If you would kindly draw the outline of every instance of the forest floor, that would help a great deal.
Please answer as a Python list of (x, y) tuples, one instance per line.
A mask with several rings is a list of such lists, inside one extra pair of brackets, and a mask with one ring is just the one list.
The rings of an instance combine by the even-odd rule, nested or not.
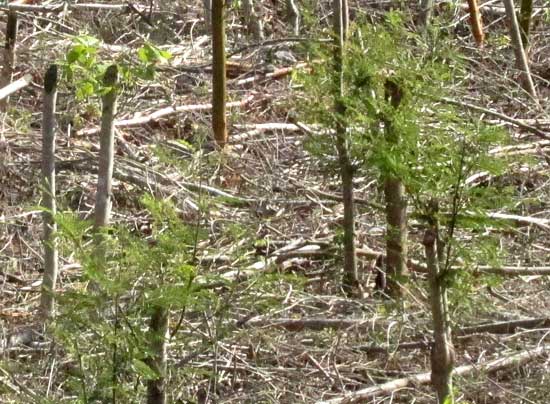
[[(151, 220), (138, 203), (144, 193), (174, 200), (183, 222), (200, 226), (208, 235), (199, 243), (198, 274), (217, 274), (233, 281), (217, 290), (219, 302), (179, 320), (188, 345), (169, 343), (168, 360), (171, 371), (169, 402), (304, 403), (335, 399), (371, 386), (430, 371), (431, 316), (425, 274), (412, 271), (402, 308), (373, 293), (376, 259), (385, 249), (385, 215), (376, 205), (383, 202), (383, 192), (375, 177), (356, 177), (357, 229), (362, 296), (348, 299), (339, 287), (342, 268), (341, 250), (336, 241), (343, 215), (338, 174), (328, 174), (303, 145), (312, 136), (323, 136), (295, 120), (304, 97), (289, 73), (307, 59), (300, 41), (284, 41), (289, 34), (277, 2), (265, 2), (266, 36), (274, 40), (258, 44), (247, 38), (236, 12), (231, 10), (228, 28), (229, 100), (238, 104), (229, 113), (230, 149), (223, 154), (209, 148), (210, 113), (210, 44), (198, 0), (188, 7), (174, 4), (151, 16), (159, 20), (153, 29), (136, 13), (73, 10), (64, 14), (21, 12), (16, 77), (31, 73), (34, 83), (10, 99), (10, 108), (4, 117), (0, 150), (0, 403), (75, 401), (65, 384), (66, 360), (47, 335), (22, 345), (12, 337), (38, 328), (37, 311), (40, 294), (42, 262), (39, 173), (41, 157), (41, 82), (47, 65), (64, 57), (73, 34), (85, 32), (104, 41), (98, 57), (111, 60), (143, 43), (143, 36), (175, 55), (169, 64), (160, 66), (156, 80), (122, 93), (117, 119), (142, 117), (167, 107), (188, 106), (187, 110), (141, 124), (117, 128), (112, 220), (140, 234)], [(478, 370), (454, 378), (457, 402), (486, 403), (545, 403), (550, 392), (550, 355), (536, 355), (537, 350), (548, 345), (550, 296), (548, 275), (504, 276), (473, 273), (466, 285), (458, 285), (451, 301), (457, 366), (472, 365)], [(530, 55), (543, 110), (535, 109), (518, 88), (511, 47), (499, 40), (508, 35), (503, 15), (493, 8), (485, 14), (489, 39), (483, 51), (476, 48), (469, 34), (466, 12), (458, 9), (449, 26), (450, 39), (464, 54), (472, 74), (460, 101), (474, 103), (530, 124), (550, 136), (550, 51), (550, 27), (539, 7)], [(504, 229), (487, 226), (486, 232), (500, 232), (500, 247), (509, 253), (503, 267), (542, 267), (550, 265), (550, 142), (487, 113), (482, 118), (509, 130), (520, 154), (530, 154), (531, 163), (513, 166), (502, 180), (516, 189), (519, 204), (509, 214), (540, 219), (540, 223), (518, 222)], [(58, 102), (58, 195), (60, 210), (71, 210), (87, 220), (93, 213), (96, 182), (98, 99), (92, 108), (75, 100), (71, 88), (61, 87)], [(385, 403), (434, 403), (434, 394), (428, 383), (412, 383), (405, 387), (377, 394), (360, 402)], [(70, 253), (62, 255), (58, 293), (82, 287), (82, 269)], [(422, 227), (412, 220), (410, 258), (423, 263)], [(482, 364), (531, 351), (531, 360), (489, 371)], [(465, 328), (523, 319), (541, 319), (535, 327)], [(368, 10), (375, 18), (384, 12), (351, 0), (352, 15)], [(328, 17), (330, 5), (319, 1), (315, 14)]]

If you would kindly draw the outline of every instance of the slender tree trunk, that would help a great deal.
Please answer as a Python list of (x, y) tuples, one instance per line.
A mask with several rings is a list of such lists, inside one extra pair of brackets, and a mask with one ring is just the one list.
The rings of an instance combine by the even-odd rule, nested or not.
[(334, 66), (336, 74), (335, 112), (338, 120), (336, 130), (336, 142), (342, 181), (342, 189), (344, 209), (344, 274), (341, 288), (350, 296), (358, 286), (358, 279), (355, 248), (355, 235), (354, 231), (355, 225), (353, 190), (353, 168), (349, 154), (347, 142), (345, 115), (346, 109), (342, 99), (344, 95), (343, 54), (347, 34), (348, 22), (348, 11), (347, 0), (333, 0), (334, 28), (336, 41), (334, 48)]
[[(386, 207), (387, 233), (386, 238), (386, 270), (388, 277), (386, 284), (386, 290), (387, 294), (395, 298), (400, 298), (402, 295), (402, 286), (406, 279), (408, 270), (406, 266), (408, 245), (407, 238), (407, 204), (404, 185), (401, 179), (392, 174), (388, 173), (384, 181), (384, 191)], [(387, 78), (385, 85), (385, 96), (389, 101), (393, 108), (397, 109), (401, 103), (403, 95), (401, 86), (391, 78)], [(399, 141), (399, 135), (393, 126), (392, 121), (392, 116), (384, 118), (386, 137), (389, 144), (397, 144)]]
[(469, 9), (470, 17), (470, 23), (473, 35), (477, 45), (480, 47), (482, 47), (484, 43), (484, 33), (482, 23), (481, 14), (479, 10), (479, 6), (477, 0), (468, 0)]
[[(96, 193), (95, 214), (94, 230), (96, 247), (95, 254), (98, 265), (102, 266), (105, 259), (105, 248), (103, 244), (103, 236), (101, 233), (101, 229), (109, 224), (112, 200), (111, 199), (112, 179), (114, 164), (114, 120), (117, 110), (117, 99), (118, 69), (116, 64), (108, 67), (103, 80), (103, 85), (110, 89), (102, 98), (102, 111), (100, 137), (100, 145), (97, 189)], [(94, 291), (98, 289), (98, 285), (94, 282), (89, 282), (88, 289)]]
[(212, 26), (212, 0), (203, 0), (204, 16), (205, 22), (207, 26), (208, 31), (210, 31)]
[(300, 27), (300, 12), (295, 0), (286, 0), (286, 4), (288, 19), (289, 24), (292, 26), (294, 35), (299, 35)]
[(516, 58), (516, 62), (518, 69), (522, 71), (521, 80), (522, 86), (527, 93), (538, 103), (538, 99), (534, 84), (531, 76), (528, 61), (523, 46), (519, 24), (516, 15), (513, 0), (503, 0), (510, 25), (511, 36)]
[(55, 235), (57, 228), (54, 217), (56, 212), (55, 159), (55, 112), (57, 92), (57, 65), (51, 65), (47, 71), (44, 80), (44, 91), (42, 133), (42, 173), (43, 207), (47, 210), (43, 212), (44, 269), (41, 296), (40, 311), (44, 320), (54, 316), (54, 294), (58, 272), (58, 252), (56, 244)]
[(98, 177), (97, 192), (95, 210), (95, 226), (96, 230), (109, 224), (111, 205), (111, 197), (112, 179), (114, 164), (114, 120), (117, 110), (117, 91), (116, 87), (118, 83), (118, 69), (116, 65), (112, 65), (107, 70), (104, 77), (104, 86), (111, 89), (103, 96), (102, 103), (103, 103), (102, 110), (100, 140), (100, 147)]
[(151, 356), (147, 364), (158, 374), (157, 378), (149, 381), (147, 388), (147, 404), (166, 404), (165, 380), (166, 366), (166, 343), (168, 335), (168, 329), (169, 311), (166, 307), (154, 306), (150, 322), (149, 330), (150, 334), (150, 344)]
[(242, 0), (242, 4), (244, 16), (248, 31), (256, 41), (260, 41), (264, 39), (263, 26), (263, 22), (259, 17), (255, 9), (254, 0)]
[(434, 332), (434, 343), (431, 354), (431, 364), (432, 370), (431, 377), (431, 381), (437, 393), (438, 403), (443, 404), (452, 402), (452, 375), (454, 360), (454, 350), (451, 339), (451, 334), (447, 299), (446, 280), (441, 272), (439, 258), (437, 250), (441, 248), (436, 241), (439, 239), (438, 230), (438, 226), (434, 215), (430, 220), (430, 227), (425, 233), (423, 241), (426, 257), (427, 265), (429, 273), (430, 299)]
[(387, 294), (398, 299), (402, 296), (402, 287), (406, 280), (408, 270), (406, 265), (407, 249), (407, 230), (406, 226), (407, 222), (406, 209), (407, 205), (405, 195), (404, 185), (400, 179), (390, 176), (384, 180), (384, 192), (386, 203), (386, 219), (387, 223), (386, 246), (386, 269), (387, 275), (386, 290)]
[(433, 0), (421, 0), (419, 15), (418, 22), (419, 20), (419, 26), (424, 29), (426, 29), (429, 27), (433, 10)]
[(225, 37), (224, 16), (225, 0), (213, 0), (212, 5), (212, 37), (213, 59), (213, 78), (212, 113), (212, 122), (214, 137), (218, 146), (224, 148), (228, 140), (226, 116), (226, 66)]
[[(10, 10), (7, 15), (6, 35), (3, 62), (4, 64), (2, 71), (2, 77), (0, 80), (0, 87), (4, 87), (10, 83), (12, 79), (16, 60), (16, 45), (18, 26), (18, 17), (16, 11)], [(0, 101), (0, 110), (6, 111), (9, 100), (7, 97)]]
[(533, 10), (533, 4), (532, 0), (521, 0), (519, 19), (520, 30), (522, 41), (526, 55), (528, 54), (530, 44), (529, 41), (531, 18)]

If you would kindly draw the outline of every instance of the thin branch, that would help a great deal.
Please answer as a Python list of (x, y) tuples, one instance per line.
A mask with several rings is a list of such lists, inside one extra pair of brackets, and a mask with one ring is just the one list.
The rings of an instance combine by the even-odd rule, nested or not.
[(527, 124), (522, 120), (513, 118), (506, 115), (497, 111), (486, 108), (465, 102), (456, 100), (449, 98), (444, 97), (439, 99), (439, 100), (449, 104), (454, 105), (460, 106), (474, 111), (488, 114), (496, 117), (504, 121), (515, 125), (521, 128), (534, 134), (543, 139), (550, 140), (550, 135), (539, 129), (533, 126)]
[(15, 81), (4, 87), (0, 89), (0, 100), (1, 100), (16, 92), (21, 89), (25, 87), (31, 83), (32, 79), (31, 75), (26, 75), (20, 79)]
[(247, 321), (242, 322), (241, 326), (254, 327), (260, 327), (264, 328), (271, 327), (283, 328), (288, 331), (297, 332), (301, 331), (305, 329), (318, 331), (329, 328), (330, 329), (372, 329), (373, 325), (375, 321), (371, 319), (336, 319), (320, 318), (298, 319), (289, 318), (271, 319), (254, 318)]
[[(162, 118), (184, 112), (200, 111), (205, 110), (211, 110), (213, 104), (209, 103), (207, 104), (183, 105), (184, 106), (174, 107), (170, 106), (156, 111), (144, 116), (120, 120), (115, 120), (114, 125), (117, 128), (138, 126), (156, 122)], [(229, 102), (225, 105), (228, 107), (242, 107), (248, 104), (253, 99), (252, 95), (240, 101), (233, 102)], [(80, 130), (77, 134), (80, 135), (93, 135), (99, 133), (100, 129), (98, 126), (94, 128)]]
[[(321, 401), (317, 401), (317, 404), (346, 404), (362, 402), (367, 402), (364, 400), (381, 395), (387, 395), (395, 392), (396, 390), (410, 386), (416, 386), (420, 384), (426, 384), (430, 383), (431, 372), (426, 372), (380, 384), (356, 391), (337, 398)], [(474, 373), (492, 373), (496, 371), (514, 366), (519, 366), (529, 362), (547, 353), (550, 348), (550, 344), (530, 350), (526, 350), (514, 355), (509, 356), (482, 363), (478, 363), (471, 365), (465, 365), (457, 367), (453, 371), (453, 375), (459, 376)]]
[(90, 3), (68, 4), (65, 2), (61, 2), (56, 4), (41, 5), (29, 4), (11, 4), (0, 6), (0, 10), (5, 10), (22, 12), (41, 13), (61, 13), (67, 9), (71, 10), (92, 11), (113, 11), (126, 12), (131, 10), (132, 8), (136, 10), (145, 10), (146, 8), (138, 5), (138, 6), (127, 4), (110, 4)]
[(479, 333), (504, 334), (512, 334), (521, 329), (547, 328), (550, 327), (550, 317), (544, 317), (542, 318), (526, 319), (478, 325), (460, 328), (453, 332), (457, 335), (467, 335)]

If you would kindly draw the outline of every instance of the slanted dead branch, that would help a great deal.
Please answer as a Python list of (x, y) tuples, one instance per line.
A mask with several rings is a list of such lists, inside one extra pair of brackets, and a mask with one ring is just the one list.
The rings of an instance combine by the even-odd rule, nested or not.
[[(119, 120), (115, 120), (114, 124), (115, 128), (122, 128), (138, 126), (149, 124), (176, 114), (187, 112), (203, 111), (212, 109), (212, 105), (210, 103), (206, 104), (186, 105), (175, 107), (167, 107), (145, 115), (127, 119)], [(252, 95), (240, 101), (226, 103), (227, 107), (243, 107), (253, 99)], [(93, 135), (99, 133), (100, 128), (96, 127), (96, 128), (85, 129), (78, 132), (78, 135)]]
[(549, 328), (550, 328), (550, 318), (546, 318), (540, 318), (519, 320), (485, 324), (474, 326), (460, 328), (454, 331), (458, 335), (466, 335), (479, 333), (506, 334), (511, 334), (515, 332), (519, 329)]
[(60, 13), (67, 10), (94, 11), (111, 11), (126, 12), (134, 9), (143, 10), (147, 10), (145, 6), (131, 4), (130, 2), (126, 3), (117, 4), (83, 3), (71, 4), (64, 2), (60, 2), (46, 5), (36, 4), (23, 4), (14, 2), (10, 4), (1, 6), (0, 9), (23, 12), (40, 13)]
[(30, 84), (32, 79), (30, 75), (25, 75), (25, 76), (19, 79), (0, 89), (0, 100), (1, 100), (20, 90)]
[[(410, 386), (429, 383), (431, 374), (427, 372), (409, 377), (398, 379), (385, 383), (367, 388), (339, 397), (327, 400), (317, 401), (317, 404), (347, 404), (363, 402), (367, 399), (377, 396), (391, 394), (400, 389)], [(531, 350), (526, 350), (517, 354), (504, 357), (482, 363), (467, 365), (463, 365), (455, 368), (453, 372), (453, 376), (462, 376), (474, 373), (491, 373), (513, 366), (520, 366), (524, 364), (537, 359), (548, 352), (550, 346), (545, 345)]]
[(544, 131), (536, 127), (531, 125), (520, 119), (516, 119), (494, 110), (476, 105), (469, 102), (459, 101), (454, 99), (446, 98), (442, 98), (441, 100), (449, 104), (460, 106), (470, 110), (490, 115), (498, 118), (503, 121), (514, 125), (529, 132), (534, 134), (539, 137), (543, 139), (550, 140), (550, 135)]
[(334, 329), (338, 330), (345, 329), (350, 331), (355, 330), (359, 332), (365, 329), (372, 329), (374, 324), (378, 324), (380, 320), (374, 319), (370, 320), (356, 319), (329, 319), (325, 318), (305, 319), (291, 319), (287, 318), (271, 319), (254, 318), (244, 322), (241, 326), (266, 328), (267, 327), (274, 327), (283, 328), (288, 331), (295, 332), (299, 332), (305, 329), (313, 330)]

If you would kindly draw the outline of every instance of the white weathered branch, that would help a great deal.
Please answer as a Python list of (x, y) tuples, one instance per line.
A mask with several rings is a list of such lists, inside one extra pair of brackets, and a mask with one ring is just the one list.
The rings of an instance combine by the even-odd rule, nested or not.
[(30, 84), (32, 78), (30, 75), (26, 75), (20, 79), (15, 81), (4, 87), (0, 89), (0, 100), (4, 99), (5, 98)]
[(537, 218), (529, 216), (524, 216), (509, 214), (493, 212), (487, 214), (487, 217), (502, 220), (508, 220), (513, 221), (520, 224), (529, 225), (536, 225), (542, 229), (550, 232), (550, 219)]
[(44, 13), (44, 12), (59, 13), (67, 9), (71, 10), (92, 11), (114, 11), (123, 12), (131, 10), (132, 7), (140, 11), (146, 10), (144, 6), (134, 5), (130, 6), (128, 3), (122, 4), (110, 4), (90, 3), (68, 4), (65, 2), (61, 2), (56, 4), (41, 5), (27, 4), (11, 4), (0, 7), (0, 9), (21, 12)]
[[(317, 404), (346, 404), (363, 402), (367, 399), (384, 394), (390, 394), (399, 389), (420, 384), (426, 384), (430, 383), (431, 372), (426, 372), (380, 384), (356, 391), (346, 395), (332, 399), (327, 400), (317, 401)], [(550, 348), (550, 345), (546, 345), (531, 350), (527, 350), (516, 354), (486, 362), (460, 366), (453, 370), (453, 375), (459, 376), (474, 373), (490, 373), (513, 366), (519, 366), (537, 358), (547, 353)]]
[[(121, 120), (116, 120), (114, 123), (115, 128), (129, 127), (138, 126), (158, 121), (159, 119), (180, 113), (207, 110), (211, 110), (212, 106), (211, 103), (205, 104), (185, 105), (177, 107), (169, 107), (163, 108), (147, 115)], [(240, 107), (244, 106), (254, 98), (250, 96), (240, 101), (229, 102), (225, 105), (228, 107)], [(99, 133), (99, 127), (94, 127), (96, 128), (84, 129), (78, 132), (79, 135), (93, 135)]]

